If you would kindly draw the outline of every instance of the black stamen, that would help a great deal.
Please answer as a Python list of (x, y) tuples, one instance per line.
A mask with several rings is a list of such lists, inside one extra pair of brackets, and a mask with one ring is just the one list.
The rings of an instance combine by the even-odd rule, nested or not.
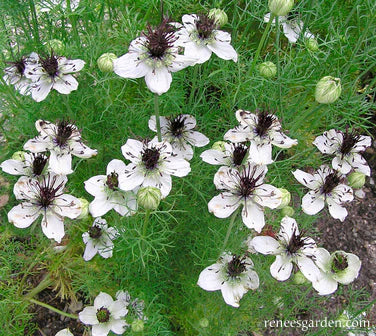
[(169, 20), (165, 18), (158, 27), (153, 30), (149, 23), (147, 27), (148, 32), (144, 34), (147, 39), (146, 46), (149, 52), (149, 54), (152, 58), (156, 58), (161, 59), (165, 56), (167, 50), (172, 47), (177, 38), (174, 33), (174, 27), (168, 24)]
[(157, 165), (159, 160), (160, 154), (160, 150), (156, 148), (152, 147), (153, 148), (145, 148), (142, 153), (142, 161), (147, 169), (150, 170), (154, 169)]
[(234, 277), (238, 276), (246, 270), (246, 264), (245, 260), (246, 258), (244, 255), (241, 259), (239, 255), (233, 255), (232, 259), (229, 263), (228, 262), (227, 273), (230, 277)]
[(62, 195), (62, 193), (61, 193), (64, 182), (62, 182), (57, 186), (55, 188), (55, 185), (57, 177), (53, 175), (52, 180), (49, 174), (47, 177), (43, 177), (43, 179), (41, 182), (37, 181), (35, 182), (35, 186), (37, 190), (37, 195), (38, 205), (43, 208), (45, 209), (49, 207), (53, 202), (56, 198)]
[(304, 234), (303, 232), (299, 234), (296, 233), (296, 229), (294, 229), (292, 236), (288, 245), (286, 248), (287, 250), (290, 254), (294, 254), (304, 246), (306, 245), (306, 238), (303, 238), (302, 235)]
[(52, 77), (56, 77), (58, 74), (58, 66), (57, 55), (56, 57), (53, 53), (53, 51), (50, 56), (47, 56), (43, 58), (40, 58), (40, 61), (42, 66), (48, 74)]
[(263, 110), (259, 113), (258, 114), (258, 122), (256, 127), (256, 131), (257, 135), (261, 137), (264, 136), (272, 125), (275, 120), (275, 116), (271, 114), (268, 114), (268, 112), (264, 110)]
[(353, 130), (350, 134), (348, 131), (348, 128), (346, 128), (346, 131), (343, 135), (343, 140), (342, 144), (340, 148), (340, 152), (342, 153), (342, 157), (347, 154), (350, 153), (354, 146), (359, 140), (361, 136), (354, 131)]
[(6, 62), (16, 67), (17, 71), (20, 75), (23, 75), (26, 67), (25, 59), (26, 58), (22, 57), (18, 60), (13, 62)]
[(233, 154), (232, 159), (235, 166), (239, 166), (243, 164), (243, 161), (248, 151), (248, 147), (245, 145), (240, 143), (238, 144), (234, 144), (233, 147)]
[(345, 270), (348, 266), (347, 258), (345, 254), (344, 256), (343, 254), (339, 252), (335, 254), (335, 255), (332, 262), (332, 270), (334, 273)]
[(209, 38), (212, 34), (213, 30), (217, 28), (217, 24), (215, 22), (214, 18), (210, 18), (206, 15), (199, 15), (199, 19), (196, 22), (196, 27), (198, 34), (199, 38), (204, 39), (205, 39)]
[(42, 173), (46, 165), (48, 159), (45, 155), (41, 154), (36, 154), (38, 155), (33, 154), (33, 158), (32, 167), (33, 175), (38, 176), (40, 176)]
[(99, 322), (102, 323), (108, 322), (110, 317), (110, 313), (108, 309), (103, 307), (101, 307), (101, 308), (97, 310), (96, 316)]
[(115, 190), (118, 186), (118, 174), (112, 171), (110, 175), (107, 175), (107, 178), (106, 183), (109, 188), (113, 190)]
[(89, 235), (90, 237), (95, 239), (100, 238), (102, 234), (102, 230), (99, 226), (95, 225), (91, 227), (90, 227), (89, 231)]
[(263, 174), (261, 173), (260, 175), (256, 176), (255, 175), (257, 167), (255, 166), (251, 169), (251, 165), (247, 165), (241, 172), (237, 172), (238, 186), (237, 184), (238, 192), (239, 196), (240, 196), (245, 199), (246, 199), (252, 194), (256, 187), (258, 187), (263, 184), (262, 179)]
[(62, 120), (58, 122), (57, 126), (58, 128), (55, 140), (58, 146), (63, 147), (64, 147), (68, 140), (72, 134), (74, 129), (74, 127), (69, 121), (65, 120)]
[(186, 117), (181, 115), (179, 115), (173, 119), (169, 120), (169, 129), (172, 135), (176, 137), (181, 137), (184, 131)]
[(326, 178), (324, 184), (322, 188), (322, 193), (324, 194), (328, 194), (340, 183), (341, 179), (338, 175), (337, 171), (332, 173), (330, 173)]

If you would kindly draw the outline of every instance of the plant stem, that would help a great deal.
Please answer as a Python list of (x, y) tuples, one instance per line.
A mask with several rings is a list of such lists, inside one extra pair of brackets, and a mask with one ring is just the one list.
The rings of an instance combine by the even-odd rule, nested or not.
[(146, 237), (147, 229), (149, 223), (150, 215), (151, 211), (150, 210), (146, 210), (144, 223), (143, 224), (142, 237), (144, 238)]
[(239, 211), (240, 207), (239, 208), (235, 210), (230, 219), (230, 223), (226, 234), (224, 242), (222, 248), (222, 250), (223, 252), (226, 246), (231, 232), (235, 222), (235, 220)]
[(268, 34), (272, 23), (275, 17), (276, 16), (271, 13), (269, 22), (268, 22), (258, 46), (255, 56), (251, 65), (249, 74), (251, 75), (252, 74), (260, 54), (266, 38)]
[(33, 0), (29, 0), (29, 4), (31, 12), (32, 18), (33, 29), (33, 33), (35, 40), (36, 45), (38, 49), (39, 50), (40, 50), (42, 46), (41, 47), (39, 32), (37, 17), (35, 6)]
[(160, 142), (162, 141), (161, 130), (160, 124), (159, 107), (159, 97), (157, 93), (155, 93), (154, 96), (154, 111), (156, 119), (156, 125), (158, 140)]
[(278, 92), (278, 100), (279, 110), (281, 117), (283, 117), (282, 104), (281, 99), (282, 101), (281, 86), (281, 82), (280, 73), (281, 75), (280, 68), (280, 59), (279, 55), (280, 49), (280, 31), (279, 22), (279, 18), (278, 16), (275, 18), (276, 22), (276, 52), (277, 72)]
[(49, 274), (47, 274), (41, 282), (34, 288), (28, 293), (25, 295), (24, 296), (25, 299), (30, 299), (48, 287), (52, 284), (52, 278), (51, 280)]
[(61, 315), (67, 317), (74, 319), (78, 319), (78, 317), (79, 316), (68, 313), (67, 313), (56, 308), (52, 306), (34, 299), (32, 298), (30, 298), (26, 299), (32, 303), (33, 303), (48, 309)]

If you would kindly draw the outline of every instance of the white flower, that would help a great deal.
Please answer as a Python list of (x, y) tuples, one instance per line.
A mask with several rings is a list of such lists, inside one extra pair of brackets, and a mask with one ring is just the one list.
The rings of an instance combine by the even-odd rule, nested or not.
[(263, 180), (267, 171), (266, 166), (260, 166), (250, 163), (239, 171), (235, 169), (227, 167), (221, 167), (215, 175), (214, 182), (216, 188), (224, 191), (210, 201), (208, 205), (209, 211), (213, 213), (216, 217), (223, 218), (229, 217), (240, 205), (243, 205), (242, 214), (243, 223), (249, 228), (253, 228), (259, 233), (265, 225), (264, 212), (264, 207), (268, 207), (274, 209), (280, 205), (282, 200), (282, 193), (275, 187), (268, 184), (264, 184)]
[(104, 258), (108, 258), (112, 257), (112, 252), (114, 245), (112, 241), (117, 237), (119, 233), (117, 229), (112, 227), (108, 228), (106, 220), (99, 217), (95, 219), (92, 226), (89, 231), (82, 234), (83, 241), (86, 245), (83, 257), (85, 261), (91, 260), (97, 253)]
[(225, 251), (216, 263), (204, 269), (200, 274), (197, 284), (206, 291), (212, 291), (221, 290), (223, 298), (227, 304), (235, 307), (239, 307), (239, 301), (247, 291), (251, 289), (253, 290), (259, 288), (259, 279), (257, 274), (253, 269), (253, 261), (247, 256), (240, 257)]
[(269, 236), (255, 236), (250, 243), (250, 246), (260, 253), (267, 255), (275, 255), (276, 259), (270, 267), (271, 276), (280, 281), (285, 281), (290, 277), (293, 267), (293, 263), (297, 265), (302, 273), (308, 280), (313, 281), (318, 279), (320, 275), (320, 271), (311, 258), (315, 253), (316, 249), (316, 245), (313, 239), (308, 237), (304, 237), (299, 231), (296, 221), (292, 218), (288, 217), (284, 217), (281, 222), (281, 228), (276, 238)]
[(125, 158), (132, 162), (126, 166), (125, 174), (119, 177), (120, 189), (129, 190), (139, 186), (146, 187), (148, 186), (155, 187), (161, 190), (162, 198), (165, 198), (171, 190), (172, 184), (171, 175), (182, 177), (187, 175), (191, 169), (189, 163), (185, 160), (176, 156), (173, 152), (171, 145), (167, 142), (158, 142), (155, 140), (146, 143), (136, 140), (128, 139), (125, 145), (121, 147), (122, 152)]
[(19, 175), (31, 177), (35, 177), (36, 178), (47, 173), (48, 167), (48, 158), (46, 155), (39, 153), (37, 154), (24, 152), (22, 155), (22, 160), (16, 159), (9, 159), (1, 163), (0, 168), (5, 172), (12, 175)]
[(302, 208), (305, 213), (309, 215), (314, 215), (323, 209), (326, 202), (328, 205), (329, 212), (333, 218), (344, 221), (348, 213), (344, 206), (345, 203), (353, 200), (353, 191), (351, 187), (341, 183), (342, 179), (341, 175), (336, 171), (325, 165), (321, 165), (314, 175), (306, 173), (300, 170), (293, 172), (294, 177), (302, 184), (311, 190), (302, 198)]
[(313, 287), (318, 291), (320, 295), (325, 295), (330, 294), (336, 291), (339, 283), (346, 285), (354, 281), (358, 277), (361, 264), (361, 262), (356, 255), (342, 251), (337, 251), (331, 254), (324, 248), (318, 248), (314, 258), (316, 265), (322, 270), (322, 277), (312, 283)]
[(272, 145), (282, 148), (289, 148), (297, 144), (297, 140), (292, 139), (288, 137), (282, 132), (282, 128), (280, 123), (275, 115), (271, 114), (264, 110), (254, 114), (248, 111), (242, 110), (238, 110), (236, 113), (236, 117), (240, 124), (240, 125), (228, 131), (224, 137), (225, 139), (236, 143), (241, 142), (250, 141), (250, 145), (249, 154), (255, 164), (269, 164), (273, 162), (272, 157)]
[[(279, 16), (279, 23), (282, 27), (283, 31), (284, 34), (291, 43), (296, 43), (303, 30), (304, 24), (301, 20), (296, 18), (294, 19), (289, 19), (288, 16)], [(310, 39), (311, 38), (315, 38), (314, 34), (312, 34), (307, 28), (304, 33), (304, 38)], [(269, 22), (270, 18), (270, 13), (269, 13), (264, 16), (264, 22)], [(274, 18), (273, 23), (274, 24), (275, 23), (275, 19)]]
[(30, 93), (30, 87), (31, 83), (32, 83), (30, 79), (26, 78), (25, 71), (28, 66), (33, 66), (38, 63), (39, 57), (37, 53), (33, 52), (28, 57), (24, 57), (14, 62), (8, 62), (12, 65), (4, 69), (5, 74), (3, 77), (4, 81), (9, 85), (14, 85), (16, 90), (18, 90), (22, 95), (26, 95)]
[(205, 15), (189, 14), (191, 15), (183, 15), (182, 19), (183, 25), (177, 33), (179, 36), (178, 45), (185, 47), (184, 55), (196, 59), (196, 64), (200, 64), (206, 62), (210, 57), (213, 51), (218, 57), (227, 60), (232, 60), (236, 63), (238, 56), (235, 50), (231, 45), (231, 35), (227, 32), (217, 30), (218, 24), (215, 19)]
[(40, 63), (36, 65), (28, 65), (25, 70), (25, 76), (32, 80), (31, 93), (32, 97), (35, 101), (39, 102), (45, 99), (50, 91), (53, 89), (57, 90), (60, 94), (68, 94), (78, 88), (78, 82), (72, 74), (78, 72), (84, 67), (85, 63), (83, 60), (78, 59), (74, 60), (70, 60), (65, 57), (52, 55), (44, 58), (40, 57), (39, 61)]
[(54, 336), (74, 336), (67, 327), (66, 329), (61, 330)]
[[(186, 114), (181, 114), (173, 118), (160, 117), (160, 122), (162, 139), (170, 143), (174, 154), (187, 160), (191, 160), (193, 156), (193, 150), (192, 146), (203, 147), (209, 143), (209, 139), (201, 133), (193, 130), (196, 125), (196, 120), (193, 116)], [(149, 120), (148, 126), (152, 131), (157, 132), (156, 125), (156, 118), (153, 114)]]
[(43, 233), (49, 238), (54, 240), (60, 242), (64, 235), (64, 217), (68, 217), (72, 219), (77, 218), (81, 212), (81, 203), (77, 198), (67, 194), (63, 194), (63, 190), (67, 180), (66, 176), (48, 174), (48, 176), (44, 176), (39, 180), (32, 179), (27, 177), (21, 177), (14, 187), (14, 192), (16, 199), (25, 201), (11, 209), (8, 215), (9, 222), (14, 224), (17, 228), (24, 228), (28, 227), (41, 215), (43, 216), (41, 224)]
[(92, 325), (92, 336), (106, 336), (111, 331), (116, 334), (123, 334), (127, 326), (128, 326), (126, 322), (123, 318), (128, 312), (127, 308), (121, 300), (114, 301), (111, 296), (103, 292), (102, 292), (94, 299), (94, 306), (85, 307), (84, 310), (79, 313), (79, 320), (86, 325)]
[(154, 30), (148, 25), (148, 32), (132, 41), (129, 47), (128, 53), (113, 61), (114, 68), (114, 72), (118, 75), (125, 78), (136, 78), (145, 77), (145, 81), (149, 90), (160, 95), (168, 91), (172, 80), (171, 72), (176, 72), (188, 66), (193, 64), (195, 60), (179, 54), (178, 46), (176, 44), (178, 36), (174, 33), (174, 28), (165, 20)]
[(95, 197), (94, 201), (91, 202), (89, 206), (89, 210), (93, 217), (98, 217), (103, 215), (112, 209), (113, 209), (122, 216), (128, 216), (133, 215), (137, 208), (135, 191), (124, 191), (120, 184), (120, 178), (124, 175), (126, 167), (125, 163), (120, 160), (113, 159), (107, 166), (106, 175), (101, 175), (95, 176), (84, 182), (86, 191)]
[(66, 175), (74, 172), (71, 168), (72, 160), (72, 154), (80, 158), (89, 158), (96, 155), (98, 151), (88, 148), (82, 141), (81, 136), (81, 132), (76, 126), (65, 120), (59, 121), (56, 125), (46, 120), (37, 120), (35, 124), (36, 128), (39, 133), (38, 136), (30, 140), (24, 145), (24, 149), (34, 153), (50, 151), (49, 166), (51, 170), (57, 174), (62, 174)]
[[(48, 12), (54, 9), (56, 6), (61, 5), (61, 6), (64, 10), (67, 9), (67, 0), (41, 0), (39, 3), (39, 7), (40, 7), (39, 11), (42, 12)], [(72, 11), (73, 11), (78, 7), (80, 0), (70, 0), (70, 6)]]
[(214, 165), (218, 165), (238, 168), (242, 165), (252, 161), (252, 157), (247, 154), (249, 149), (247, 145), (242, 143), (228, 144), (230, 143), (223, 142), (223, 150), (217, 149), (210, 149), (203, 152), (200, 156), (204, 162)]
[(335, 155), (332, 161), (332, 165), (335, 170), (337, 170), (343, 174), (348, 174), (352, 168), (356, 171), (364, 174), (370, 177), (370, 168), (364, 158), (359, 153), (365, 151), (367, 147), (371, 146), (372, 141), (370, 136), (365, 136), (359, 135), (354, 132), (349, 133), (347, 128), (345, 133), (334, 129), (324, 132), (323, 135), (317, 137), (313, 143), (322, 153), (326, 154)]

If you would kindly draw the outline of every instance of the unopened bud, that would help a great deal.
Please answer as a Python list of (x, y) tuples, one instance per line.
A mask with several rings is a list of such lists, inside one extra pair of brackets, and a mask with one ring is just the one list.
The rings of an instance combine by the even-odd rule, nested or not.
[(226, 142), (222, 141), (218, 141), (216, 142), (212, 145), (212, 149), (217, 150), (223, 152), (225, 152), (226, 151), (225, 146)]
[(259, 65), (259, 71), (261, 76), (268, 79), (273, 78), (275, 77), (277, 73), (277, 69), (276, 65), (272, 62), (271, 61), (267, 61), (262, 63)]
[(291, 196), (290, 192), (286, 189), (280, 188), (277, 189), (282, 193), (282, 200), (281, 204), (276, 208), (278, 209), (282, 209), (287, 206), (290, 202), (291, 200)]
[(11, 159), (19, 161), (24, 161), (25, 159), (25, 155), (24, 157), (25, 152), (22, 151), (18, 151), (16, 152), (12, 155)]
[(215, 8), (214, 8), (209, 11), (209, 18), (214, 19), (214, 21), (218, 24), (216, 25), (222, 26), (226, 24), (227, 24), (228, 20), (227, 14), (223, 10)]
[(284, 16), (288, 14), (292, 8), (294, 4), (294, 0), (269, 0), (268, 5), (271, 12), (273, 14), (276, 16)]
[(55, 53), (59, 55), (60, 55), (64, 54), (65, 50), (65, 46), (63, 42), (57, 39), (53, 39), (48, 41), (45, 43), (46, 46), (49, 51), (51, 50)]
[(207, 328), (209, 325), (209, 320), (206, 318), (201, 318), (199, 321), (199, 323), (200, 327), (205, 328)]
[(295, 212), (293, 208), (289, 206), (285, 206), (285, 207), (281, 209), (281, 213), (284, 217), (286, 216), (291, 217), (293, 216)]
[(117, 57), (115, 54), (111, 53), (104, 53), (98, 58), (97, 63), (99, 69), (103, 72), (109, 72), (113, 71), (113, 61), (118, 58)]
[(297, 285), (309, 283), (308, 279), (305, 277), (301, 271), (297, 271), (299, 272), (295, 273), (292, 279), (293, 281), (293, 283), (297, 284)]
[(331, 76), (326, 76), (319, 80), (319, 81), (316, 86), (315, 94), (315, 98), (317, 102), (324, 104), (329, 104), (334, 102), (338, 99), (340, 95), (342, 90), (340, 80), (340, 78), (335, 78)]
[(78, 219), (82, 219), (87, 217), (89, 212), (89, 203), (86, 199), (82, 198), (78, 198), (79, 202), (80, 200), (81, 210), (82, 208), (81, 213), (77, 218)]
[(314, 38), (310, 38), (305, 41), (305, 46), (306, 44), (307, 49), (313, 52), (317, 52), (319, 50), (319, 46), (317, 40)]
[(149, 187), (144, 187), (140, 188), (137, 194), (137, 201), (140, 206), (147, 210), (154, 210), (158, 208), (162, 195), (160, 189), (153, 187), (147, 186)]
[(138, 319), (134, 320), (131, 324), (131, 330), (134, 332), (142, 332), (144, 329), (144, 323), (141, 319)]
[(348, 180), (349, 186), (353, 188), (354, 189), (360, 189), (364, 186), (366, 177), (366, 175), (362, 173), (358, 172), (354, 172), (350, 174), (349, 173)]

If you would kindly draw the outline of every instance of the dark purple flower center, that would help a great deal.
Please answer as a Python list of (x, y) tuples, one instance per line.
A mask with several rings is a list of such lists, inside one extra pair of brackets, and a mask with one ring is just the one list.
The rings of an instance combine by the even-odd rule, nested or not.
[(237, 187), (239, 196), (240, 196), (245, 199), (252, 195), (254, 190), (258, 187), (263, 184), (263, 175), (262, 171), (258, 176), (255, 176), (257, 168), (256, 166), (251, 167), (250, 165), (244, 167), (241, 172), (237, 172), (237, 180), (238, 178)]
[(344, 255), (341, 253), (336, 253), (333, 259), (332, 264), (332, 270), (334, 273), (339, 272), (344, 270), (348, 267), (348, 263), (346, 255)]
[(257, 135), (261, 137), (265, 135), (268, 131), (272, 125), (275, 120), (276, 119), (274, 115), (268, 113), (267, 111), (263, 110), (258, 115), (258, 120), (256, 128), (256, 131)]
[(243, 164), (243, 161), (248, 151), (248, 147), (246, 145), (239, 143), (233, 145), (233, 152), (232, 157), (233, 163), (235, 166), (239, 166)]
[(91, 227), (90, 227), (89, 231), (89, 235), (90, 237), (95, 239), (100, 238), (102, 234), (102, 230), (99, 226), (95, 225)]
[(106, 185), (107, 183), (107, 185), (111, 190), (115, 190), (118, 186), (118, 174), (115, 172), (111, 172), (111, 174), (107, 175)]
[(173, 119), (169, 120), (169, 129), (172, 135), (176, 137), (181, 137), (184, 131), (185, 127), (185, 123), (186, 117), (181, 115), (179, 115)]
[(227, 273), (230, 277), (234, 277), (238, 276), (246, 270), (246, 267), (247, 263), (245, 261), (246, 257), (244, 255), (241, 259), (239, 255), (233, 255), (232, 260), (228, 263), (227, 268)]
[(110, 313), (108, 309), (103, 307), (101, 307), (101, 308), (97, 310), (96, 316), (99, 322), (102, 323), (108, 322), (110, 318)]
[(343, 135), (343, 140), (342, 144), (340, 148), (340, 151), (343, 156), (349, 153), (350, 153), (354, 146), (359, 140), (360, 139), (360, 135), (355, 132), (354, 131), (349, 133), (347, 128), (346, 131)]
[(322, 193), (324, 194), (328, 194), (340, 183), (341, 179), (338, 175), (337, 171), (332, 173), (330, 173), (326, 178), (324, 184), (322, 188)]
[(160, 156), (160, 150), (154, 147), (150, 148), (145, 148), (141, 154), (142, 160), (146, 168), (146, 169), (151, 170), (155, 169), (158, 163)]
[(23, 57), (18, 60), (13, 62), (8, 62), (8, 64), (10, 64), (16, 67), (18, 73), (22, 76), (24, 73), (26, 67), (25, 58)]
[(66, 120), (63, 120), (58, 122), (57, 127), (57, 133), (55, 139), (56, 142), (58, 146), (63, 147), (65, 146), (68, 140), (71, 136), (73, 132), (74, 128), (74, 127), (70, 122)]
[(34, 157), (32, 164), (32, 167), (33, 175), (38, 176), (40, 176), (42, 173), (46, 165), (48, 159), (45, 155), (41, 154), (37, 154), (36, 156), (34, 153), (33, 157)]
[(54, 77), (58, 75), (58, 62), (57, 57), (53, 54), (50, 55), (52, 56), (47, 56), (44, 58), (40, 58), (40, 61), (42, 66), (47, 73), (52, 77)]
[(34, 186), (36, 187), (37, 193), (37, 197), (38, 205), (43, 208), (45, 209), (49, 207), (57, 197), (61, 196), (64, 183), (65, 182), (61, 182), (59, 185), (55, 186), (56, 181), (57, 177), (55, 176), (51, 177), (49, 174), (47, 177), (43, 177), (43, 178), (42, 182), (36, 181)]
[(217, 26), (214, 19), (210, 18), (206, 15), (199, 15), (199, 19), (196, 22), (196, 28), (200, 39), (205, 39), (209, 38), (212, 34), (213, 30), (217, 28)]
[(146, 45), (145, 45), (149, 52), (149, 55), (154, 58), (162, 59), (165, 55), (168, 49), (172, 47), (177, 38), (174, 33), (174, 27), (168, 24), (169, 19), (164, 19), (158, 27), (153, 30), (149, 23), (147, 27), (147, 33), (143, 33), (147, 39)]
[(305, 233), (298, 234), (296, 233), (296, 229), (294, 229), (294, 231), (287, 247), (286, 246), (287, 251), (291, 254), (294, 254), (307, 244), (306, 240), (308, 239), (301, 236)]

